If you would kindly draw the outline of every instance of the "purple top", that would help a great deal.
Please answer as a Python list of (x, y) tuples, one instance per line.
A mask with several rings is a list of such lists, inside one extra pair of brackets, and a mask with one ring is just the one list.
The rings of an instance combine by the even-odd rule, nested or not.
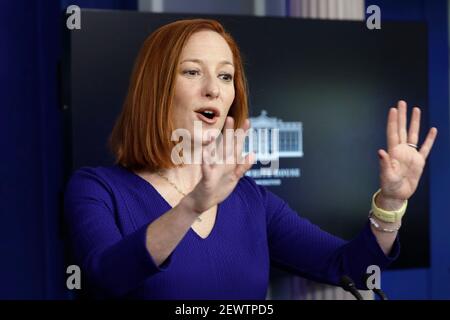
[(73, 174), (68, 184), (65, 196), (65, 215), (68, 226), (74, 257), (81, 270), (82, 278), (96, 298), (117, 297), (140, 299), (265, 299), (269, 281), (269, 268), (272, 264), (308, 278), (337, 285), (341, 276), (345, 274), (351, 277), (359, 287), (363, 289), (362, 276), (369, 265), (378, 265), (382, 270), (399, 255), (399, 241), (397, 237), (389, 258), (385, 256), (372, 232), (368, 222), (354, 240), (347, 242), (326, 232), (298, 215), (287, 203), (264, 187), (257, 185), (253, 179), (246, 176), (241, 179), (234, 190), (218, 207), (215, 225), (207, 238), (203, 239), (190, 229), (172, 253), (160, 267), (156, 266), (146, 247), (146, 229), (148, 224), (172, 208), (150, 183), (122, 166), (117, 165), (105, 167), (83, 167)]

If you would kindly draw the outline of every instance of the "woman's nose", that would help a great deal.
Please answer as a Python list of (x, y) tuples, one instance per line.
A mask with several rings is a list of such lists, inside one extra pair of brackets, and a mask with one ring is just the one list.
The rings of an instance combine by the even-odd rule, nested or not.
[(215, 99), (215, 98), (219, 97), (220, 91), (218, 84), (217, 84), (215, 79), (211, 77), (209, 77), (209, 78), (205, 80), (204, 89), (204, 95), (209, 98)]

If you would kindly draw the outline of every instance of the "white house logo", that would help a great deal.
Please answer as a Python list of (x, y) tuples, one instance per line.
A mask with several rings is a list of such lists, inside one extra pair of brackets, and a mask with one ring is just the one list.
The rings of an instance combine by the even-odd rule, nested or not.
[(251, 125), (252, 127), (245, 142), (245, 153), (252, 151), (256, 154), (256, 159), (262, 162), (274, 160), (280, 158), (303, 157), (302, 122), (286, 122), (274, 117), (272, 118), (267, 116), (267, 112), (262, 109), (261, 116), (250, 118)]
[[(296, 177), (300, 177), (300, 168), (295, 168), (279, 169), (279, 158), (286, 158), (303, 157), (303, 127), (301, 122), (285, 122), (275, 117), (268, 117), (266, 111), (262, 110), (260, 116), (250, 118), (251, 128), (245, 142), (244, 151), (245, 155), (252, 150), (256, 156), (256, 160), (264, 164), (271, 164), (270, 168), (263, 168), (248, 170), (247, 175), (257, 178), (269, 178)], [(264, 179), (255, 181), (259, 184), (270, 185), (281, 185), (281, 179)]]

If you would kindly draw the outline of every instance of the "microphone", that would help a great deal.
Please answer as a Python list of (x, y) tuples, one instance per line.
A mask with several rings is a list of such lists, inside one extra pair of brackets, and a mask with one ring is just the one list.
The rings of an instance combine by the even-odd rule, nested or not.
[(345, 275), (341, 277), (340, 282), (341, 287), (345, 290), (349, 292), (358, 300), (364, 300), (362, 296), (358, 290), (357, 291), (356, 286), (352, 279), (349, 276)]
[(379, 300), (388, 300), (387, 296), (386, 295), (383, 291), (383, 290), (375, 288), (371, 290), (374, 291), (376, 295), (381, 299)]

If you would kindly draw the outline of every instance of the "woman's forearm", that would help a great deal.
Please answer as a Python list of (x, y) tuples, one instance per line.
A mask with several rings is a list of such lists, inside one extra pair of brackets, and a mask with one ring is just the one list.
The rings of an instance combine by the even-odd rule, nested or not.
[(192, 224), (199, 215), (192, 207), (191, 197), (187, 195), (173, 208), (162, 215), (148, 226), (147, 230), (146, 245), (149, 252), (157, 266), (159, 266), (163, 263), (176, 247), (188, 231)]
[[(378, 230), (372, 225), (371, 224), (371, 229), (377, 240), (377, 241), (385, 255), (387, 256), (389, 255), (395, 240), (397, 236), (398, 232), (385, 232)], [(378, 220), (377, 219), (377, 223), (381, 226), (380, 227), (388, 229), (394, 229), (398, 228), (401, 224), (401, 222), (392, 223), (388, 223)]]

